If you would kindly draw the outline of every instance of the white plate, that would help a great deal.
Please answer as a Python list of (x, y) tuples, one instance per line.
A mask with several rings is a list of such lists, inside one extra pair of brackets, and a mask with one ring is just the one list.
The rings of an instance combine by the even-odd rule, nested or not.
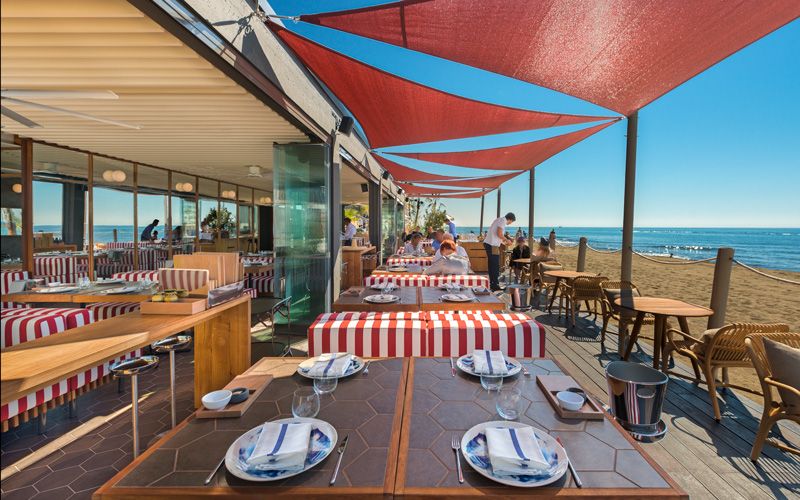
[(102, 293), (110, 295), (123, 294), (141, 290), (139, 286), (124, 286), (126, 287), (117, 288), (103, 291)]
[(120, 284), (125, 283), (125, 279), (121, 278), (114, 278), (102, 279), (102, 278), (97, 280), (95, 284), (99, 285)]
[(378, 304), (388, 304), (396, 302), (400, 300), (399, 296), (388, 294), (377, 294), (364, 297), (364, 301), (369, 303)]
[(71, 292), (80, 289), (76, 286), (56, 286), (54, 287), (50, 287), (43, 289), (37, 291), (37, 293), (47, 294), (51, 294)]
[(232, 475), (245, 480), (261, 482), (280, 480), (300, 474), (312, 468), (324, 460), (336, 447), (338, 443), (338, 433), (329, 423), (315, 418), (287, 418), (273, 421), (271, 423), (308, 423), (312, 424), (311, 440), (304, 469), (296, 471), (285, 471), (248, 469), (245, 459), (250, 456), (261, 432), (262, 426), (260, 425), (248, 431), (237, 439), (228, 449), (225, 459), (226, 468)]
[[(305, 360), (298, 365), (296, 372), (304, 377), (311, 379), (318, 378), (308, 374), (310, 370), (314, 365), (319, 357), (313, 357)], [(358, 372), (364, 367), (365, 363), (363, 359), (352, 354), (352, 362), (350, 366), (343, 376), (338, 378), (345, 378)]]
[(470, 302), (474, 300), (473, 298), (465, 294), (443, 294), (441, 297), (442, 300), (448, 302), (457, 302), (459, 303)]
[(388, 271), (393, 271), (397, 272), (402, 271), (407, 271), (407, 266), (403, 265), (392, 265), (387, 268)]
[(466, 431), (461, 441), (461, 451), (468, 464), (480, 474), (496, 482), (510, 486), (523, 487), (539, 487), (555, 482), (566, 473), (568, 466), (565, 450), (559, 445), (555, 439), (543, 431), (535, 427), (533, 429), (545, 459), (551, 464), (550, 469), (536, 474), (528, 475), (505, 476), (501, 477), (494, 475), (488, 455), (488, 450), (484, 431), (486, 427), (507, 427), (520, 428), (529, 426), (520, 422), (504, 421), (492, 421), (479, 424)]
[[(456, 363), (458, 368), (465, 373), (474, 376), (478, 377), (482, 376), (474, 371), (474, 365), (472, 359), (472, 354), (470, 354), (459, 357)], [(521, 363), (513, 358), (505, 357), (506, 365), (509, 372), (503, 377), (510, 377), (519, 373), (522, 368)]]

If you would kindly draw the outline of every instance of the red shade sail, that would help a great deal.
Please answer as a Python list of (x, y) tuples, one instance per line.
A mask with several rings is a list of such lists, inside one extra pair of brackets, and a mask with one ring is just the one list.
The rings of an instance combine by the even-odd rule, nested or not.
[(398, 77), (336, 52), (291, 32), (273, 23), (268, 23), (269, 27), (289, 46), (309, 69), (317, 75), (358, 120), (373, 148), (438, 141), (597, 121), (608, 117), (565, 115), (517, 109), (473, 100), (451, 94)]
[(395, 182), (399, 187), (403, 188), (408, 195), (420, 196), (440, 194), (453, 194), (457, 195), (468, 194), (475, 192), (475, 190), (441, 189), (423, 186), (419, 186), (402, 182)]
[(416, 169), (404, 166), (380, 156), (379, 162), (386, 170), (390, 172), (396, 181), (400, 182), (404, 181), (431, 184), (476, 188), (493, 188), (498, 186), (523, 172), (519, 171), (505, 174), (481, 177), (465, 177), (445, 176), (427, 173)]
[[(406, 190), (406, 192), (409, 197), (418, 198), (480, 198), (493, 190), (472, 190), (468, 191), (446, 190), (440, 190), (410, 185), (405, 185), (402, 183), (397, 183)], [(412, 190), (410, 192), (407, 188)]]
[(470, 151), (433, 153), (404, 153), (394, 152), (390, 154), (421, 160), (465, 167), (496, 170), (529, 169), (543, 162), (549, 158), (613, 124), (619, 120), (609, 122), (573, 132), (537, 141), (504, 147)]
[(367, 8), (300, 17), (305, 21), (367, 37), (498, 73), (571, 95), (627, 115), (637, 110), (733, 53), (800, 16), (800, 0), (697, 0), (687, 1), (605, 0), (547, 0), (525, 1), (491, 0), (407, 0)]

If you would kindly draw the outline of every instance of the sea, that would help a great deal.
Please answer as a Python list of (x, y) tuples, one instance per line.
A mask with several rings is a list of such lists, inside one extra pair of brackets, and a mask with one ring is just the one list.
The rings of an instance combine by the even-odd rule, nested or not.
[[(691, 260), (698, 260), (715, 257), (719, 247), (730, 247), (735, 249), (734, 258), (750, 266), (770, 269), (800, 272), (800, 228), (649, 228), (643, 227), (634, 229), (634, 248), (637, 252), (653, 256), (672, 257)], [(543, 237), (547, 238), (551, 229), (555, 229), (558, 242), (565, 245), (577, 245), (581, 237), (586, 237), (590, 247), (600, 250), (615, 250), (621, 248), (622, 228), (576, 227), (543, 227), (534, 229), (534, 234), (537, 239)], [(458, 227), (458, 233), (478, 232), (478, 227)], [(509, 232), (515, 234), (519, 226), (511, 226)]]

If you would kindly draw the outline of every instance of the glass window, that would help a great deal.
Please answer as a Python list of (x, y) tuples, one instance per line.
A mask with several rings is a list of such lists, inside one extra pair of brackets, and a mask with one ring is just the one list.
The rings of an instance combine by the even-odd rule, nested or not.
[[(137, 226), (136, 231), (139, 241), (138, 269), (143, 270), (155, 270), (165, 266), (169, 251), (167, 246), (174, 228), (169, 223), (168, 188), (169, 176), (168, 171), (145, 166), (137, 166)], [(163, 228), (163, 232), (155, 234), (159, 227)]]
[(227, 249), (239, 250), (236, 240), (238, 236), (237, 225), (237, 186), (232, 184), (221, 183), (220, 187), (221, 205), (220, 211), (217, 222), (221, 238), (235, 240), (226, 244)]
[[(197, 202), (195, 196), (198, 186), (197, 177), (174, 172), (172, 176), (171, 221), (173, 232), (173, 252), (192, 253), (197, 233)], [(181, 245), (180, 251), (175, 246), (179, 240)]]
[(388, 257), (395, 253), (399, 245), (396, 229), (395, 208), (396, 201), (386, 193), (382, 193), (381, 228), (381, 233), (384, 240), (382, 245), (384, 258)]
[(272, 233), (266, 234), (261, 234), (260, 219), (265, 211), (266, 212), (271, 215), (270, 208), (273, 202), (271, 194), (268, 191), (254, 190), (254, 201), (255, 205), (254, 210), (254, 228), (259, 250), (273, 250), (272, 239)]
[(22, 199), (23, 191), (21, 169), (21, 148), (3, 142), (3, 147), (0, 157), (2, 176), (0, 184), (0, 219), (2, 219), (2, 226), (0, 230), (0, 251), (3, 269), (17, 269), (22, 267)]
[(245, 187), (240, 186), (238, 190), (238, 232), (240, 239), (240, 249), (244, 251), (254, 251), (257, 249), (255, 239), (253, 225), (253, 188)]
[[(95, 277), (109, 277), (116, 273), (133, 271), (134, 236), (133, 193), (134, 176), (133, 164), (99, 156), (93, 156), (93, 238), (95, 250)], [(151, 228), (151, 239), (157, 240), (164, 235), (165, 221), (159, 220), (158, 225)]]
[(199, 195), (200, 242), (213, 242), (217, 237), (217, 228), (216, 226), (217, 212), (219, 208), (218, 196), (219, 192), (219, 183), (205, 178), (200, 178), (198, 183)]

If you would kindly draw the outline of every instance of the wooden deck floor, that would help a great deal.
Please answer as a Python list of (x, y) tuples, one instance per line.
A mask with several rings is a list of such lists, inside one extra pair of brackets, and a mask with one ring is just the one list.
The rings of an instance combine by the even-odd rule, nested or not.
[[(698, 386), (677, 377), (671, 377), (663, 417), (668, 427), (667, 436), (659, 442), (642, 445), (692, 498), (716, 498), (730, 500), (768, 498), (800, 498), (800, 458), (766, 445), (756, 466), (749, 459), (752, 444), (760, 419), (761, 405), (732, 391), (724, 395), (723, 418), (721, 423), (715, 422), (705, 386)], [(548, 354), (562, 363), (585, 389), (607, 400), (604, 368), (610, 361), (618, 360), (616, 334), (607, 335), (605, 349), (601, 350), (599, 325), (593, 322), (594, 318), (582, 313), (575, 328), (566, 328), (566, 319), (534, 309), (530, 314), (546, 327), (546, 343)], [(800, 446), (800, 426), (786, 421), (770, 436)], [(651, 350), (645, 343), (640, 343), (642, 348), (634, 350), (635, 361), (652, 363)], [(689, 371), (680, 364), (676, 369)]]

